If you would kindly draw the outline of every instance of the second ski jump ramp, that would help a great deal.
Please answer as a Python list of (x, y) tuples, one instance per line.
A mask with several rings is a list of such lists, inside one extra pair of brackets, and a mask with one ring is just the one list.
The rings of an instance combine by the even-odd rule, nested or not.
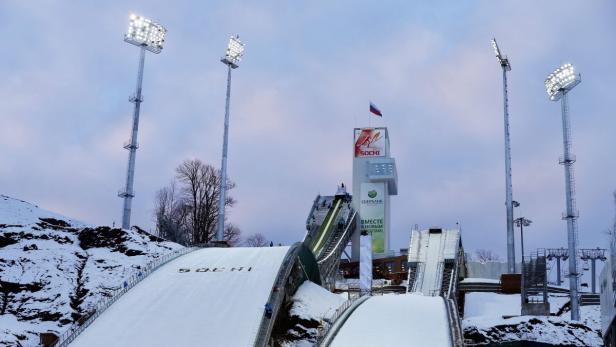
[(390, 294), (381, 296), (374, 296), (360, 303), (347, 317), (337, 320), (329, 331), (324, 340), (323, 346), (337, 347), (352, 346), (386, 346), (449, 347), (453, 345), (451, 340), (450, 325), (444, 300), (440, 297), (432, 297), (415, 294), (406, 294), (402, 295)]
[(261, 323), (264, 316), (264, 306), (270, 298), (281, 267), (290, 247), (265, 247), (261, 248), (204, 248), (175, 259), (154, 272), (121, 297), (76, 338), (71, 345), (92, 347), (105, 346), (252, 346), (258, 338)]

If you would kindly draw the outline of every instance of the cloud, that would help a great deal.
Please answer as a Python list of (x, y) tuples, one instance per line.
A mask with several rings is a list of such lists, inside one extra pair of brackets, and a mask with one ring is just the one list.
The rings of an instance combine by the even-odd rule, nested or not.
[[(150, 229), (154, 192), (172, 179), (175, 167), (184, 159), (197, 157), (218, 167), (221, 155), (226, 71), (219, 59), (229, 34), (238, 32), (248, 45), (245, 60), (233, 74), (228, 173), (238, 186), (232, 193), (239, 201), (228, 216), (248, 234), (259, 232), (278, 242), (290, 243), (303, 237), (305, 219), (316, 193), (331, 194), (339, 181), (351, 182), (352, 127), (370, 125), (388, 125), (400, 180), (399, 196), (392, 198), (393, 247), (405, 247), (412, 224), (451, 226), (460, 221), (467, 249), (492, 248), (504, 255), (504, 203), (502, 97), (499, 67), (492, 54), (488, 39), (495, 36), (512, 61), (513, 71), (509, 74), (514, 197), (523, 204), (516, 212), (536, 221), (529, 232), (528, 249), (565, 242), (564, 225), (559, 216), (564, 207), (562, 168), (556, 163), (562, 144), (558, 106), (546, 99), (542, 79), (565, 58), (573, 60), (585, 77), (571, 101), (581, 232), (584, 245), (603, 245), (601, 231), (612, 222), (611, 175), (616, 168), (608, 149), (615, 147), (612, 132), (616, 121), (610, 115), (608, 94), (614, 75), (610, 58), (616, 50), (613, 42), (602, 39), (614, 31), (611, 2), (578, 3), (486, 2), (443, 6), (397, 3), (395, 9), (367, 3), (307, 4), (229, 2), (216, 4), (154, 2), (110, 2), (94, 7), (89, 4), (2, 4), (0, 29), (21, 34), (7, 39), (0, 91), (5, 96), (0, 106), (5, 126), (0, 127), (2, 191), (85, 221), (106, 224), (120, 219), (121, 200), (114, 195), (124, 181), (127, 154), (122, 145), (129, 135), (133, 104), (126, 102), (134, 87), (138, 51), (121, 40), (129, 9), (154, 17), (170, 29), (165, 49), (160, 55), (147, 55), (138, 149), (133, 222)], [(384, 119), (368, 118), (367, 105), (372, 99), (385, 113)]]

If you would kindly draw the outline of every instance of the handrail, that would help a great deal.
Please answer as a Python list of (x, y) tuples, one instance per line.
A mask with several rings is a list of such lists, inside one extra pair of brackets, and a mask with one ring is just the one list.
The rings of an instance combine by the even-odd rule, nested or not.
[(307, 218), (306, 222), (307, 230), (308, 228), (307, 232), (309, 232), (309, 228), (308, 227), (310, 223), (310, 219), (311, 219), (316, 208), (318, 204), (318, 202), (322, 195), (318, 194), (313, 203)]
[(340, 329), (344, 324), (351, 314), (362, 304), (372, 296), (368, 295), (364, 295), (352, 301), (347, 308), (341, 310), (339, 315), (337, 316), (335, 320), (332, 320), (330, 326), (327, 330), (322, 336), (317, 339), (315, 346), (317, 347), (326, 346), (330, 345)]
[(346, 224), (347, 226), (344, 231), (342, 237), (340, 237), (336, 245), (333, 249), (326, 257), (319, 261), (317, 262), (320, 264), (325, 262), (329, 260), (334, 252), (335, 254), (334, 250), (337, 250), (348, 231), (352, 223), (351, 224), (352, 221), (355, 217), (357, 213), (355, 210), (351, 210), (352, 213), (349, 213), (349, 217), (347, 218), (347, 222)]
[(349, 231), (355, 223), (354, 222), (358, 211), (351, 209), (346, 223), (346, 227), (343, 233), (334, 247), (327, 256), (319, 261), (318, 262), (322, 277), (328, 286), (329, 285), (331, 274), (337, 263), (339, 264), (340, 256), (344, 250), (346, 244), (350, 238), (352, 231)]
[(293, 269), (295, 262), (298, 258), (298, 254), (303, 244), (298, 242), (293, 244), (287, 252), (279, 269), (274, 286), (278, 290), (272, 290), (267, 302), (272, 306), (272, 312), (270, 318), (266, 318), (265, 313), (262, 318), (254, 345), (258, 347), (266, 346), (270, 336), (279, 310), (284, 300), (285, 282)]
[[(342, 199), (335, 199), (333, 204), (330, 210), (324, 220), (319, 232), (312, 248), (316, 256), (322, 251), (325, 246), (327, 240), (332, 237), (332, 233), (327, 231), (334, 227), (335, 221), (334, 221), (339, 214), (342, 207)], [(319, 239), (319, 233), (321, 237)]]
[(323, 329), (319, 331), (319, 334), (316, 341), (314, 345), (318, 347), (327, 334), (333, 323), (353, 304), (359, 297), (358, 298), (350, 299), (345, 301), (337, 308), (332, 316), (328, 319), (323, 319), (328, 325), (323, 327)]
[(124, 281), (126, 287), (121, 287), (115, 290), (110, 298), (106, 300), (100, 300), (92, 312), (94, 313), (83, 323), (75, 328), (75, 325), (58, 337), (58, 340), (51, 346), (66, 347), (71, 342), (97, 318), (110, 306), (114, 303), (124, 294), (154, 271), (169, 262), (181, 256), (198, 249), (197, 247), (192, 247), (188, 248), (183, 248), (167, 254), (160, 258), (158, 258), (154, 261), (147, 264), (145, 270), (140, 270), (138, 274), (133, 274), (128, 281)]
[(455, 303), (452, 299), (443, 298), (446, 309), (447, 316), (448, 322), (450, 329), (450, 339), (452, 347), (464, 347), (464, 339), (460, 322)]

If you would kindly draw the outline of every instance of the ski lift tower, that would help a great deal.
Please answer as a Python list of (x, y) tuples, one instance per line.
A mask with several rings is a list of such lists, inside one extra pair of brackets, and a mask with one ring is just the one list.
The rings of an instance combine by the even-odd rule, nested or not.
[(580, 259), (586, 261), (591, 260), (591, 274), (592, 278), (591, 280), (592, 286), (591, 286), (593, 295), (596, 291), (596, 260), (605, 261), (607, 260), (605, 253), (606, 249), (597, 248), (595, 249), (580, 249)]
[(568, 259), (569, 255), (568, 249), (560, 248), (556, 249), (547, 249), (546, 252), (547, 259), (550, 260), (556, 259), (557, 269), (557, 284), (559, 287), (562, 283), (561, 276), (561, 260), (565, 261)]

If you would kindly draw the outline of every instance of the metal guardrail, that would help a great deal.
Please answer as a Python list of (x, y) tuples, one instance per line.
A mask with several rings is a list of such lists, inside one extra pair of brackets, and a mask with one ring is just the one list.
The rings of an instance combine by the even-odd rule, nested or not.
[(459, 316), (457, 312), (457, 305), (454, 300), (445, 298), (443, 298), (446, 308), (447, 315), (448, 321), (450, 328), (450, 338), (452, 347), (464, 347), (464, 338), (460, 321)]
[(317, 208), (318, 202), (320, 200), (321, 196), (319, 193), (315, 199), (313, 203), (307, 218), (306, 223), (307, 231), (307, 235), (303, 238), (306, 239), (306, 237), (310, 231), (310, 226), (309, 228), (311, 218), (313, 217), (313, 214), (316, 208)]
[(261, 347), (267, 346), (277, 315), (284, 300), (285, 292), (285, 283), (292, 271), (299, 254), (302, 244), (300, 241), (291, 246), (284, 259), (279, 269), (274, 285), (277, 290), (272, 290), (267, 302), (272, 306), (272, 312), (270, 318), (266, 317), (264, 311), (255, 341), (254, 346)]
[(324, 320), (329, 324), (320, 331), (314, 346), (320, 346), (320, 345), (327, 334), (332, 325), (354, 302), (360, 298), (358, 297), (353, 299), (347, 300), (340, 305), (336, 310), (334, 314), (328, 320)]
[(57, 341), (53, 346), (62, 347), (66, 347), (70, 343), (111, 305), (116, 302), (119, 298), (154, 271), (169, 262), (181, 256), (198, 249), (197, 247), (191, 247), (189, 248), (184, 248), (167, 254), (146, 265), (146, 268), (133, 275), (129, 279), (124, 281), (124, 285), (114, 291), (111, 297), (98, 303), (94, 309), (92, 314), (82, 325), (74, 326), (60, 335)]
[(327, 330), (322, 336), (317, 339), (315, 346), (317, 347), (326, 346), (330, 345), (340, 329), (344, 324), (348, 318), (354, 311), (358, 307), (371, 297), (370, 295), (364, 295), (353, 300), (349, 300), (342, 305), (344, 305), (348, 302), (350, 302), (347, 307), (339, 311), (337, 317), (331, 320), (330, 326)]
[(462, 347), (465, 345), (464, 340), (463, 330), (461, 326), (460, 315), (458, 309), (457, 295), (458, 291), (458, 281), (460, 261), (464, 255), (459, 248), (454, 262), (452, 271), (448, 290), (444, 299), (445, 301), (450, 328), (452, 346), (457, 347)]

